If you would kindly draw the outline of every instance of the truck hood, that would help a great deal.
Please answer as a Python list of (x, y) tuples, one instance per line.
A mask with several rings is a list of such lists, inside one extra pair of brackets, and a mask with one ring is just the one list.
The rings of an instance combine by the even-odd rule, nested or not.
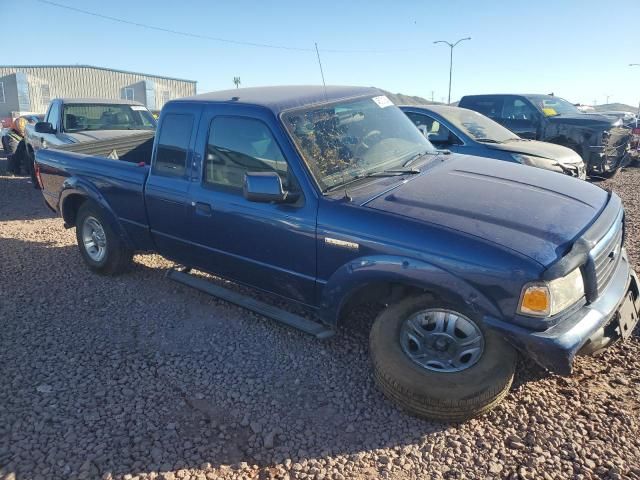
[(367, 207), (455, 230), (481, 238), (531, 258), (546, 267), (568, 252), (573, 242), (597, 217), (606, 204), (608, 195), (605, 191), (584, 181), (537, 168), (471, 156), (453, 155), (441, 162), (435, 161), (421, 173), (383, 194), (364, 202)]
[(554, 124), (570, 125), (586, 127), (590, 127), (596, 129), (604, 129), (611, 128), (617, 120), (609, 117), (597, 114), (562, 114), (554, 116), (547, 117), (550, 122)]
[(519, 153), (554, 160), (563, 165), (575, 165), (583, 162), (580, 156), (572, 150), (566, 147), (546, 142), (531, 140), (523, 140), (509, 141), (498, 144), (483, 144), (487, 147), (494, 150), (500, 150), (515, 153)]

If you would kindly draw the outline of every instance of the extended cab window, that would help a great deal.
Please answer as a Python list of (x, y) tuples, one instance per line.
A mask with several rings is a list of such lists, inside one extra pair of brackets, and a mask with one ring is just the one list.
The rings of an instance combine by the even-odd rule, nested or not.
[(181, 177), (185, 175), (188, 149), (193, 128), (194, 119), (192, 115), (178, 114), (167, 114), (164, 118), (160, 129), (155, 163), (153, 169), (154, 173), (171, 176)]
[(283, 185), (287, 189), (288, 179), (288, 169), (286, 161), (268, 126), (259, 120), (240, 117), (216, 117), (211, 123), (207, 147), (204, 176), (204, 182), (210, 185), (241, 189), (243, 185), (245, 172), (277, 172), (282, 179)]

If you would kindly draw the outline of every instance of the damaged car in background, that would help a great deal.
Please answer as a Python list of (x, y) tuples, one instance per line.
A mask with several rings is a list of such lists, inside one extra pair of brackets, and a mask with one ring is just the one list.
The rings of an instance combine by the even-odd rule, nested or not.
[(576, 106), (561, 98), (551, 95), (531, 94), (527, 95), (505, 94), (493, 94), (489, 95), (473, 95), (462, 97), (458, 106), (477, 111), (501, 124), (521, 137), (549, 142), (565, 146), (577, 152), (585, 161), (589, 174), (595, 175), (612, 174), (619, 168), (628, 151), (631, 138), (631, 130), (623, 126), (623, 120), (603, 115), (582, 113)]
[(574, 151), (566, 147), (546, 142), (524, 139), (491, 119), (477, 112), (463, 108), (440, 105), (428, 106), (404, 106), (400, 107), (436, 148), (463, 154), (478, 156), (522, 164), (562, 173), (582, 179), (586, 179), (586, 167), (581, 157)]

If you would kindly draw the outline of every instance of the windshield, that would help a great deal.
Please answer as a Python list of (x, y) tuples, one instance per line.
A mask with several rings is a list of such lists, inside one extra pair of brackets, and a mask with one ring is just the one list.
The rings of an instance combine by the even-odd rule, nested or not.
[(418, 155), (437, 151), (402, 112), (386, 96), (378, 96), (289, 111), (283, 115), (283, 122), (323, 191), (359, 177), (392, 169), (402, 168), (405, 163)]
[(577, 107), (562, 98), (556, 97), (546, 96), (544, 97), (534, 97), (530, 99), (545, 116), (553, 116), (566, 114), (570, 115), (581, 114)]
[(150, 130), (155, 129), (156, 123), (152, 115), (144, 106), (138, 105), (98, 104), (65, 104), (63, 112), (63, 127), (65, 132), (72, 132), (102, 130)]
[(480, 141), (504, 142), (509, 140), (520, 139), (517, 135), (501, 125), (487, 117), (477, 112), (461, 108), (452, 108), (439, 113), (455, 126), (475, 140)]

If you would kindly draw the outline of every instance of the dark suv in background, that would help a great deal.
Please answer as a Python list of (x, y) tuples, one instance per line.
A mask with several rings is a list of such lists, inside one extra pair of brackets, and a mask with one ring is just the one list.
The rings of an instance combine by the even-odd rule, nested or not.
[(585, 162), (590, 173), (601, 174), (615, 172), (619, 166), (628, 149), (631, 136), (630, 129), (623, 127), (620, 119), (594, 114), (587, 115), (581, 112), (571, 103), (561, 98), (551, 95), (527, 94), (493, 94), (464, 96), (458, 106), (479, 112), (501, 124), (521, 137), (554, 143), (568, 147), (579, 153)]

